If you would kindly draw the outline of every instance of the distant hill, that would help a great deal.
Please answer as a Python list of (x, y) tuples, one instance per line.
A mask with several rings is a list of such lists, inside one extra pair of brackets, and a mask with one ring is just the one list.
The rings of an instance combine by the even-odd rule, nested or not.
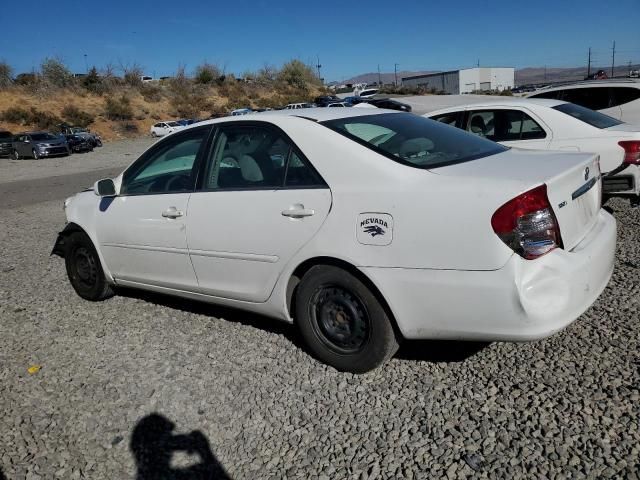
[[(379, 77), (377, 72), (373, 72), (369, 73), (364, 73), (338, 83), (344, 84), (363, 83), (371, 84), (379, 81)], [(397, 74), (398, 83), (401, 83), (401, 78), (413, 75), (418, 75), (431, 73), (435, 73), (435, 71), (421, 71), (417, 72), (405, 71), (398, 71)], [(394, 71), (390, 73), (380, 73), (380, 79), (383, 84), (392, 84), (395, 80), (395, 76)]]
[[(546, 83), (579, 80), (583, 80), (587, 74), (586, 66), (581, 67), (569, 67), (547, 68), (545, 77), (545, 67), (531, 67), (515, 70), (515, 81), (516, 85)], [(370, 72), (361, 74), (340, 82), (334, 82), (343, 84), (362, 83), (367, 83), (371, 84), (377, 82), (379, 77), (377, 72)], [(627, 76), (630, 70), (636, 70), (640, 69), (640, 64), (631, 65), (631, 69), (628, 64), (614, 67), (614, 76)], [(426, 70), (424, 71), (401, 71), (397, 72), (398, 84), (404, 76), (405, 77), (439, 72), (435, 70)], [(395, 77), (393, 72), (390, 73), (386, 72), (380, 74), (382, 82), (386, 84), (394, 83)], [(606, 67), (592, 66), (591, 73), (594, 73), (601, 69), (605, 71), (610, 76), (611, 70), (610, 66)]]

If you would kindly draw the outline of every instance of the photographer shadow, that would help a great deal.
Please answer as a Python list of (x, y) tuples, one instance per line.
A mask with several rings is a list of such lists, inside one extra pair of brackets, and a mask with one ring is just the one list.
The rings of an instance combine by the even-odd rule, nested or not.
[[(215, 479), (230, 480), (231, 478), (213, 454), (206, 436), (198, 430), (185, 434), (177, 434), (173, 432), (176, 425), (165, 417), (157, 413), (153, 413), (142, 418), (135, 427), (131, 435), (130, 448), (135, 460), (137, 468), (136, 480), (186, 480)], [(173, 455), (178, 452), (199, 457), (197, 463), (183, 467), (176, 467), (171, 465)]]

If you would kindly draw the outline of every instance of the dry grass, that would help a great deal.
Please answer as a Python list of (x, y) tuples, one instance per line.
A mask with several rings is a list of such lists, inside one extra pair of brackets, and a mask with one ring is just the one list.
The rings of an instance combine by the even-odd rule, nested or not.
[[(88, 128), (98, 133), (107, 141), (130, 136), (136, 136), (149, 133), (150, 126), (160, 120), (179, 118), (179, 111), (192, 111), (195, 117), (207, 118), (213, 113), (219, 113), (242, 107), (262, 108), (273, 107), (299, 101), (308, 101), (322, 92), (317, 87), (312, 85), (304, 89), (278, 85), (245, 84), (232, 80), (220, 86), (209, 86), (197, 85), (197, 95), (190, 89), (183, 94), (170, 89), (167, 85), (154, 85), (153, 95), (149, 95), (149, 91), (139, 87), (121, 86), (107, 94), (101, 95), (89, 92), (85, 89), (76, 87), (34, 93), (33, 89), (20, 86), (14, 86), (0, 90), (0, 130), (8, 130), (18, 132), (35, 128), (35, 126), (10, 123), (2, 120), (2, 113), (13, 106), (26, 109), (35, 108), (41, 112), (63, 118), (63, 110), (70, 105), (95, 118)], [(105, 104), (107, 98), (118, 99), (124, 95), (129, 99), (133, 115), (131, 120), (110, 120), (106, 117)]]

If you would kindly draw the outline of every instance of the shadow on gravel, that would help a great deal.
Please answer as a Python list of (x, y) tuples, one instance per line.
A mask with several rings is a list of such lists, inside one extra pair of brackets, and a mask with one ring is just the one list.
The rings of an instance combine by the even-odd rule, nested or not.
[(419, 360), (437, 363), (444, 362), (461, 362), (475, 355), (491, 344), (488, 342), (456, 341), (448, 340), (408, 340), (403, 342), (395, 358), (410, 360)]
[(182, 311), (238, 323), (249, 326), (271, 333), (283, 335), (296, 346), (305, 349), (294, 327), (286, 322), (246, 311), (188, 299), (141, 290), (118, 288), (117, 295), (130, 298), (134, 298), (155, 304)]
[(0, 469), (0, 480), (7, 480), (5, 476), (2, 471), (2, 469)]
[[(260, 329), (267, 332), (283, 335), (297, 347), (307, 351), (293, 326), (281, 321), (242, 310), (224, 307), (208, 303), (139, 290), (121, 288), (116, 291), (118, 295), (130, 298), (135, 298), (155, 304), (187, 312), (239, 323)], [(405, 340), (395, 357), (401, 359), (434, 362), (461, 362), (476, 354), (488, 346), (489, 342), (475, 342), (432, 340)]]
[[(135, 427), (131, 435), (130, 448), (135, 460), (137, 468), (136, 480), (157, 480), (216, 479), (227, 480), (231, 478), (213, 454), (206, 436), (198, 430), (185, 434), (174, 434), (175, 424), (157, 412), (143, 417)], [(188, 455), (194, 455), (198, 457), (198, 462), (186, 467), (172, 467), (171, 462), (175, 452), (183, 452)]]

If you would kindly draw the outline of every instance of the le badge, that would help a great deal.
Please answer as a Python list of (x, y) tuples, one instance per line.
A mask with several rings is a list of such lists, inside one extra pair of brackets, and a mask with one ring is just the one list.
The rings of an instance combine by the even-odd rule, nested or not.
[(356, 234), (358, 242), (365, 245), (385, 246), (391, 244), (393, 237), (393, 216), (383, 213), (362, 213), (358, 216), (356, 228)]

